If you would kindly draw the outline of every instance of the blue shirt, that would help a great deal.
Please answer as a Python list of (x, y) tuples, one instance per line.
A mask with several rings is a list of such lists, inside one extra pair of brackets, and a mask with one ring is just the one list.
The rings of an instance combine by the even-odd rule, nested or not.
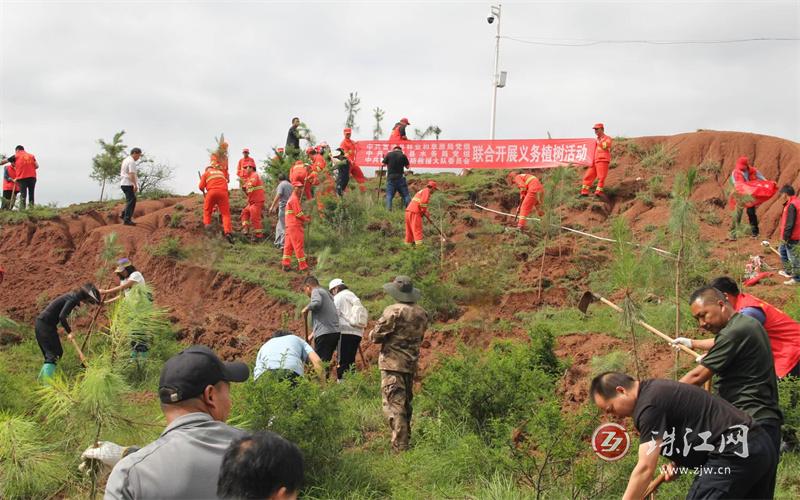
[(756, 320), (763, 325), (766, 321), (766, 316), (762, 309), (755, 307), (746, 307), (739, 311), (740, 314), (751, 317)]
[(257, 355), (255, 366), (253, 371), (254, 379), (257, 379), (265, 370), (284, 369), (290, 370), (301, 376), (304, 374), (304, 364), (307, 362), (309, 354), (313, 352), (313, 348), (304, 340), (294, 335), (287, 335), (271, 339), (264, 344), (260, 349)]

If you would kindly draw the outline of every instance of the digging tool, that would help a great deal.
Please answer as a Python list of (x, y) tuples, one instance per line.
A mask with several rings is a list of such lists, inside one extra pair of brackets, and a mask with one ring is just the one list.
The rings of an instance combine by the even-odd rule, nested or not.
[(775, 247), (771, 246), (770, 242), (768, 240), (764, 240), (760, 243), (765, 247), (768, 248), (774, 252), (774, 253), (780, 257), (781, 255), (780, 253)]
[[(197, 170), (198, 177), (202, 182), (202, 174), (198, 171)], [(200, 189), (202, 194), (205, 196), (206, 192), (205, 189)]]
[(14, 210), (14, 205), (16, 200), (17, 194), (19, 190), (16, 186), (16, 180), (14, 180), (15, 184), (14, 183), (15, 188), (13, 189), (12, 190), (12, 196), (10, 200), (9, 206), (9, 210)]
[[(590, 303), (599, 301), (615, 310), (619, 313), (623, 313), (623, 310), (618, 306), (612, 302), (590, 291), (586, 291), (582, 296), (577, 307), (582, 313), (586, 314)], [(641, 320), (635, 321), (641, 326), (652, 333), (671, 343), (674, 339)], [(677, 347), (688, 354), (692, 355), (695, 360), (700, 354), (683, 345), (677, 343)]]
[(666, 479), (666, 473), (661, 473), (658, 477), (651, 481), (646, 490), (643, 496), (644, 499), (649, 500), (655, 500), (655, 492), (658, 488)]
[(304, 326), (305, 338), (306, 342), (309, 342), (309, 338), (308, 317), (308, 312), (304, 312), (303, 315)]
[(84, 368), (87, 368), (87, 359), (83, 353), (81, 349), (75, 340), (73, 334), (67, 334), (67, 338), (68, 338), (75, 348), (79, 357), (81, 364)]
[(447, 239), (440, 229), (433, 222), (427, 214), (425, 216), (428, 221), (436, 230), (439, 234), (442, 240), (443, 241), (447, 241)]
[(359, 354), (363, 364), (365, 368), (369, 366), (364, 355), (363, 350), (361, 345), (359, 343), (358, 350)]
[(378, 172), (379, 182), (376, 193), (377, 195), (377, 199), (379, 202), (381, 195), (381, 191), (383, 176), (383, 166), (381, 166)]
[(522, 202), (521, 200), (514, 215), (514, 225), (516, 226), (518, 222), (519, 214), (521, 207)]
[(81, 350), (85, 349), (91, 335), (93, 331), (93, 327), (100, 313), (103, 308), (103, 303), (99, 304), (95, 313), (90, 323), (87, 334), (83, 341), (81, 346)]

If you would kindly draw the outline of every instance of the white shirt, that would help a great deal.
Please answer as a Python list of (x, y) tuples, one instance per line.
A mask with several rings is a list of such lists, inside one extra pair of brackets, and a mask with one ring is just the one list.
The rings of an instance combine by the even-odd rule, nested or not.
[(337, 293), (334, 297), (334, 303), (336, 307), (339, 318), (340, 334), (355, 335), (361, 337), (363, 336), (363, 329), (358, 328), (351, 325), (346, 318), (350, 315), (350, 311), (356, 301), (359, 300), (355, 294), (348, 288)]
[(133, 186), (134, 184), (131, 180), (129, 174), (137, 174), (137, 166), (138, 162), (134, 160), (132, 156), (127, 156), (123, 161), (121, 165), (120, 176), (121, 177), (120, 184), (122, 186)]
[[(131, 282), (135, 282), (135, 287), (137, 283), (138, 284), (145, 284), (145, 280), (143, 276), (139, 271), (135, 271), (129, 275), (123, 283)], [(126, 296), (129, 294), (133, 287), (132, 287), (125, 290), (124, 292)]]

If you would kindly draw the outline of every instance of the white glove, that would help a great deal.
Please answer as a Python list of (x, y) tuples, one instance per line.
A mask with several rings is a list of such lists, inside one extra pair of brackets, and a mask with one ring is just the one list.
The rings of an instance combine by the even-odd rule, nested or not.
[(684, 337), (678, 337), (671, 341), (672, 346), (676, 349), (679, 349), (679, 345), (682, 345), (686, 347), (691, 349), (693, 344), (691, 339)]
[(84, 461), (93, 460), (97, 460), (112, 468), (120, 461), (126, 448), (112, 442), (106, 441), (100, 441), (98, 447), (89, 447), (82, 453), (81, 457)]
[(699, 364), (705, 356), (705, 354), (701, 354), (703, 355), (700, 355), (695, 358), (695, 362)]

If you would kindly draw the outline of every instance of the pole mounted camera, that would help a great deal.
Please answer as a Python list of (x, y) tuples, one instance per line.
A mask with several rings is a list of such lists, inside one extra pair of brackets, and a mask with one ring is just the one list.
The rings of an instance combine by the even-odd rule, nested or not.
[(500, 14), (500, 6), (490, 6), (490, 10), (487, 16), (487, 21), (489, 24), (493, 24), (496, 19), (499, 18)]
[(487, 21), (490, 25), (491, 24), (495, 21), (495, 16), (491, 11), (487, 17)]

